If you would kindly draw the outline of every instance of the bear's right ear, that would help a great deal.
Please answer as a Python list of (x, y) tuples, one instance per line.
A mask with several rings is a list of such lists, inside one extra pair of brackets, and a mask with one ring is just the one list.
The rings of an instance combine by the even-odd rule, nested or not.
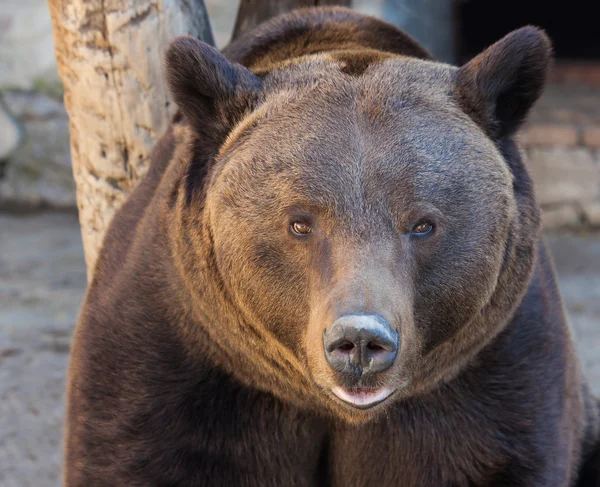
[(167, 50), (165, 57), (166, 77), (169, 88), (174, 99), (184, 116), (195, 130), (202, 135), (204, 143), (219, 145), (234, 125), (250, 109), (263, 82), (245, 67), (230, 62), (214, 48), (190, 36), (182, 36), (174, 39)]
[(546, 34), (538, 28), (529, 26), (511, 32), (459, 69), (456, 81), (460, 100), (464, 110), (485, 129), (492, 138), (497, 139), (511, 135), (519, 128), (533, 104), (541, 94), (546, 78), (547, 71), (551, 57), (551, 44)]

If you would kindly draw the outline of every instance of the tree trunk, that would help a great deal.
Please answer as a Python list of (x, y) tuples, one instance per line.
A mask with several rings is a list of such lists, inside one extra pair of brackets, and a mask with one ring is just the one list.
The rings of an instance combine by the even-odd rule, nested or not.
[(77, 186), (77, 198), (88, 277), (92, 275), (101, 242), (112, 216), (147, 170), (151, 148), (168, 127), (175, 108), (170, 102), (162, 71), (162, 55), (170, 40), (177, 35), (190, 34), (212, 44), (213, 40), (203, 0), (49, 0), (58, 67), (65, 91), (65, 103), (69, 116), (73, 171)]
[(415, 38), (419, 42), (432, 54), (438, 59), (445, 62), (452, 63), (456, 61), (455, 56), (456, 52), (454, 11), (457, 0), (355, 0), (354, 5), (358, 10), (378, 17), (399, 27)]
[(236, 39), (244, 32), (251, 29), (269, 18), (298, 8), (315, 6), (336, 5), (350, 6), (350, 0), (250, 0), (241, 0), (233, 32), (232, 39)]

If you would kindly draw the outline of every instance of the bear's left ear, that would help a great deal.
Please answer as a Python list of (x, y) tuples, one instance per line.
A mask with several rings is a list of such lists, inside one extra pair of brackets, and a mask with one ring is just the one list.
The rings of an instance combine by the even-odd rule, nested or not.
[(514, 31), (497, 42), (459, 69), (457, 76), (458, 97), (465, 111), (482, 126), (492, 138), (497, 139), (514, 134), (523, 122), (532, 106), (541, 94), (546, 78), (548, 68), (552, 53), (551, 42), (543, 30), (529, 26)]
[(218, 51), (207, 44), (189, 36), (181, 36), (172, 41), (165, 55), (166, 80), (173, 97), (184, 116), (192, 126), (202, 137), (204, 143), (218, 145), (232, 127), (251, 107), (263, 82), (247, 69), (239, 64), (230, 62)]

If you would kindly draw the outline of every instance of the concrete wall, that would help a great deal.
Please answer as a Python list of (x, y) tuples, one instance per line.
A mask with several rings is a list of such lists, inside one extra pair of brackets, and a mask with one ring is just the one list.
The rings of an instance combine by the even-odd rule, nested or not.
[[(62, 102), (62, 92), (56, 73), (49, 15), (46, 0), (1, 0), (0, 8), (0, 207), (75, 207), (75, 188), (71, 172), (67, 117)], [(520, 136), (528, 155), (547, 229), (578, 228), (600, 228), (600, 64), (574, 64), (558, 63), (553, 72), (553, 79)], [(354, 0), (354, 9), (377, 16), (403, 27), (442, 60), (451, 60), (454, 56), (454, 43), (450, 0)], [(220, 48), (228, 42), (238, 4), (238, 0), (206, 0), (217, 44)]]
[(579, 229), (600, 229), (600, 63), (575, 64), (558, 63), (544, 94), (534, 109), (527, 124), (521, 132), (520, 139), (528, 154), (529, 164), (536, 185), (538, 200), (542, 207), (546, 229), (574, 228)]
[(56, 69), (50, 17), (46, 0), (1, 0), (0, 5), (0, 207), (37, 207), (42, 206), (75, 207), (75, 189), (70, 164), (68, 129), (68, 121), (62, 101), (62, 91)]

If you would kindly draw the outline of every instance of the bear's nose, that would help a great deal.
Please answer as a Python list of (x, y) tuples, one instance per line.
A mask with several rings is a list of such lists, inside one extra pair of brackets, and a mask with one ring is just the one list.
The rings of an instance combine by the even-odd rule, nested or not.
[(334, 371), (355, 375), (359, 375), (384, 371), (392, 365), (397, 355), (399, 338), (398, 333), (393, 330), (387, 321), (378, 315), (367, 314), (365, 315), (346, 315), (339, 318), (327, 329), (323, 333), (323, 341), (325, 356), (327, 361)]

